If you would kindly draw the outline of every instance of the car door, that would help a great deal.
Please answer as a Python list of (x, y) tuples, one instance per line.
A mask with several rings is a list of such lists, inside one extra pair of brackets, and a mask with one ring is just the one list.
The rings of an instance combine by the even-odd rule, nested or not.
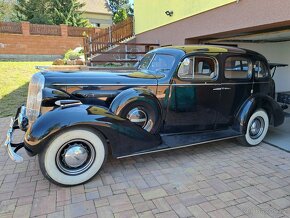
[(216, 55), (202, 54), (196, 54), (184, 58), (173, 78), (171, 82), (169, 103), (168, 102), (164, 128), (166, 133), (190, 132), (194, 132), (208, 130), (213, 130), (215, 126), (216, 114), (217, 107), (219, 106), (221, 91), (221, 85), (219, 79), (219, 63)]
[(227, 55), (223, 57), (223, 61), (222, 71), (225, 72), (221, 76), (222, 80), (221, 95), (221, 99), (219, 109), (217, 113), (216, 128), (219, 129), (227, 128), (233, 124), (234, 118), (239, 109), (242, 105), (251, 95), (253, 87), (253, 77), (252, 73), (253, 69), (252, 62), (250, 56), (242, 55)]

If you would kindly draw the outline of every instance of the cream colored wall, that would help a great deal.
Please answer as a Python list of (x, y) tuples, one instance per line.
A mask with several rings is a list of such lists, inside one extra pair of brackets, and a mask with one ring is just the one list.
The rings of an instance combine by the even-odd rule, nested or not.
[(290, 42), (281, 42), (279, 43), (242, 43), (238, 45), (239, 47), (244, 48), (245, 48), (256, 51), (262, 54), (266, 57), (269, 62), (275, 63), (279, 63), (288, 64), (289, 66), (287, 67), (277, 68), (276, 74), (275, 74), (274, 78), (276, 86), (276, 92), (279, 92), (290, 91), (290, 49), (289, 51), (290, 46)]
[[(188, 17), (210, 10), (236, 1), (237, 0), (149, 0), (134, 0), (135, 28), (135, 33), (139, 34), (144, 32), (179, 20)], [(167, 11), (173, 10), (173, 16), (168, 16), (164, 13)]]
[(87, 19), (91, 20), (97, 23), (100, 23), (100, 27), (103, 28), (104, 28), (108, 27), (112, 25), (112, 15), (110, 14), (100, 14), (92, 13), (85, 12), (82, 16)]

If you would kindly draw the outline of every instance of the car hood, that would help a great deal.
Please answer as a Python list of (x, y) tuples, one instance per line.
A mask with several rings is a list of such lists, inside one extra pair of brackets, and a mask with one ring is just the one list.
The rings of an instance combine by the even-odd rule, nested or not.
[(88, 85), (95, 85), (93, 86), (100, 85), (157, 85), (157, 80), (163, 77), (163, 75), (153, 75), (148, 72), (136, 71), (128, 71), (124, 72), (114, 71), (106, 72), (108, 71), (83, 71), (67, 72), (47, 71), (42, 73), (45, 78), (45, 82), (46, 86), (59, 86)]

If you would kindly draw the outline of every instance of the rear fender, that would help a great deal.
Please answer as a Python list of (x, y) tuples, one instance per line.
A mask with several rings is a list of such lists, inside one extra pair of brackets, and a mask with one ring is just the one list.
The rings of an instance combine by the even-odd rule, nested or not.
[(52, 111), (50, 111), (38, 118), (29, 128), (26, 133), (24, 141), (26, 146), (34, 155), (40, 153), (48, 144), (51, 139), (62, 131), (66, 131), (70, 128), (77, 127), (84, 128), (90, 128), (103, 134), (108, 140), (110, 144), (113, 156), (116, 157), (127, 155), (143, 150), (152, 148), (161, 144), (161, 139), (160, 135), (154, 135), (149, 133), (133, 123), (125, 119), (123, 119), (107, 111), (106, 109), (99, 107), (87, 105), (79, 105), (74, 107), (62, 108), (58, 108)]
[(269, 96), (263, 95), (257, 94), (259, 95), (254, 95), (247, 99), (243, 105), (241, 107), (235, 117), (234, 123), (233, 125), (233, 129), (243, 134), (245, 134), (246, 133), (247, 123), (250, 117), (254, 112), (256, 110), (260, 108), (265, 110), (267, 113), (271, 124), (276, 127), (276, 126), (281, 125), (284, 121), (284, 114), (282, 109), (278, 103), (272, 98)]

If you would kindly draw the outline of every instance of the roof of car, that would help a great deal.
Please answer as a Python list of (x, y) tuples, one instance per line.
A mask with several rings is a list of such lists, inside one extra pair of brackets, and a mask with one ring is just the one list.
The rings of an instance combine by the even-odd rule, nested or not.
[(184, 45), (180, 46), (168, 46), (163, 48), (172, 48), (181, 50), (185, 52), (186, 54), (194, 52), (208, 52), (221, 53), (225, 52), (242, 53), (246, 53), (247, 51), (247, 50), (236, 47), (223, 46), (215, 45)]

